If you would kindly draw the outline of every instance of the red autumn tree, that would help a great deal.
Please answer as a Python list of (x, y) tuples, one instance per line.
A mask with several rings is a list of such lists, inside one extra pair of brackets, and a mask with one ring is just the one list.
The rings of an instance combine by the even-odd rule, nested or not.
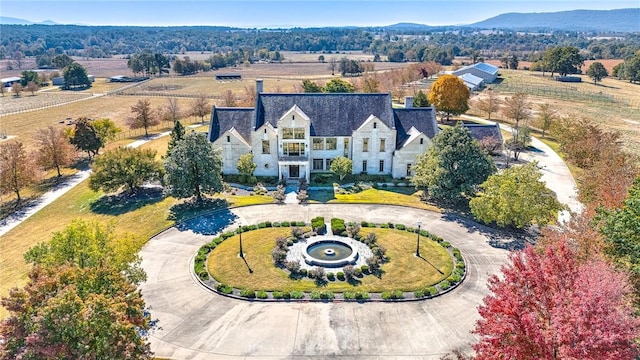
[(632, 315), (633, 309), (627, 300), (630, 293), (627, 276), (612, 269), (611, 265), (599, 260), (579, 262), (564, 241), (548, 246), (541, 254), (529, 245), (525, 250), (511, 254), (511, 263), (503, 267), (501, 276), (492, 276), (489, 280), (490, 295), (484, 298), (484, 304), (479, 307), (481, 318), (476, 324), (474, 333), (480, 336), (480, 342), (474, 345), (478, 360), (491, 359), (584, 359), (635, 359), (639, 352), (634, 340), (640, 333), (640, 321)]

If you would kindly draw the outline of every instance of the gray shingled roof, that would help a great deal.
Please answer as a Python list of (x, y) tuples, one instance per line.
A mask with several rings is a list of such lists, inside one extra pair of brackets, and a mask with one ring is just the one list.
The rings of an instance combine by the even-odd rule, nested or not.
[(413, 126), (417, 130), (423, 133), (430, 138), (435, 137), (437, 125), (434, 110), (430, 107), (424, 107), (422, 108), (394, 109), (395, 119), (395, 126), (397, 131), (396, 138), (396, 149), (401, 148), (405, 141), (409, 138), (408, 132)]
[(214, 107), (212, 113), (212, 119), (209, 138), (213, 143), (220, 135), (234, 127), (244, 138), (247, 142), (251, 143), (251, 134), (254, 130), (253, 126), (255, 117), (255, 112), (254, 108), (222, 108)]
[(503, 140), (501, 131), (498, 124), (482, 124), (468, 123), (464, 123), (463, 126), (469, 130), (471, 134), (472, 138), (473, 138), (479, 141), (485, 138), (492, 137), (492, 136), (502, 142)]
[(255, 128), (259, 127), (268, 122), (277, 128), (277, 121), (289, 110), (296, 105), (311, 119), (311, 136), (349, 136), (372, 114), (377, 117), (390, 128), (394, 129), (394, 119), (390, 94), (374, 94), (350, 93), (328, 94), (324, 93), (304, 94), (267, 94), (261, 93), (258, 98), (257, 114)]

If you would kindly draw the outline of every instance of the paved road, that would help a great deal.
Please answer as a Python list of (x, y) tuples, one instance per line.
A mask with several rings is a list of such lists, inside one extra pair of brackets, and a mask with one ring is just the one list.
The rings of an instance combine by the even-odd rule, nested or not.
[[(569, 169), (560, 156), (544, 143), (533, 136), (530, 144), (539, 151), (528, 151), (521, 153), (520, 159), (528, 162), (533, 161), (537, 161), (541, 167), (542, 179), (546, 184), (548, 188), (555, 192), (556, 196), (559, 201), (567, 206), (569, 210), (560, 212), (559, 215), (559, 221), (563, 223), (567, 222), (570, 218), (571, 213), (579, 213), (583, 211), (583, 206), (578, 199), (577, 185)], [(482, 123), (493, 124), (496, 122), (473, 116), (461, 115), (462, 118), (471, 120)], [(507, 131), (513, 131), (510, 126), (504, 124), (500, 124), (500, 128)]]
[[(495, 274), (506, 261), (509, 252), (489, 243), (504, 243), (512, 239), (499, 239), (493, 232), (474, 223), (451, 219), (440, 214), (422, 210), (393, 206), (342, 204), (316, 204), (312, 205), (263, 205), (226, 210), (168, 230), (151, 239), (140, 253), (149, 279), (140, 289), (159, 327), (151, 336), (151, 345), (157, 357), (177, 359), (317, 359), (321, 358), (404, 359), (435, 359), (456, 348), (468, 349), (477, 339), (469, 333), (478, 317), (477, 306), (488, 292), (486, 286), (488, 274)], [(414, 224), (420, 219), (426, 229), (445, 238), (462, 251), (468, 266), (468, 279), (453, 292), (431, 300), (400, 303), (261, 303), (230, 299), (207, 291), (193, 278), (190, 271), (191, 261), (199, 246), (212, 238), (212, 234), (223, 228), (235, 228), (238, 219), (244, 224), (253, 224), (262, 221), (309, 220), (315, 216), (340, 217), (353, 221), (388, 222)]]

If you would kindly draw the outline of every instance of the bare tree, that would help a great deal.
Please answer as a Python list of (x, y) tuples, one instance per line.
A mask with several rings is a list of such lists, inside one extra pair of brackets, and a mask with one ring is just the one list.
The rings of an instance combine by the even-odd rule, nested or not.
[(531, 117), (531, 105), (526, 94), (522, 93), (518, 93), (510, 97), (505, 98), (503, 102), (504, 106), (502, 110), (503, 115), (508, 118), (513, 120), (515, 124), (512, 133), (512, 139), (507, 140), (506, 143), (507, 149), (512, 152), (515, 160), (518, 160), (519, 154), (526, 148), (527, 144), (530, 140), (530, 129), (525, 122)]
[(145, 132), (145, 136), (149, 137), (148, 136), (148, 128), (155, 125), (159, 124), (159, 120), (155, 113), (151, 108), (150, 100), (144, 100), (140, 99), (136, 104), (131, 107), (131, 110), (134, 116), (128, 118), (126, 122), (128, 126), (132, 129), (144, 128)]
[(204, 121), (204, 117), (211, 112), (211, 107), (207, 98), (205, 94), (201, 94), (192, 104), (192, 108), (191, 115), (195, 116), (200, 117), (202, 123)]
[(167, 104), (165, 108), (165, 114), (167, 114), (169, 119), (175, 124), (179, 119), (181, 114), (177, 98), (168, 98), (168, 100)]
[(547, 103), (543, 103), (538, 105), (538, 116), (537, 114), (538, 125), (542, 130), (542, 137), (544, 138), (547, 131), (550, 129), (553, 122), (557, 117), (557, 113), (555, 109), (551, 108), (551, 105)]
[(338, 65), (337, 60), (333, 57), (329, 59), (328, 68), (331, 72), (332, 75), (335, 75), (335, 70), (336, 70)]
[(238, 104), (241, 106), (248, 107), (252, 107), (255, 105), (256, 97), (256, 91), (255, 86), (251, 85), (249, 86), (245, 86), (244, 89), (244, 95), (240, 103)]
[(40, 88), (40, 87), (37, 83), (33, 81), (29, 81), (27, 85), (27, 90), (31, 92), (32, 96), (35, 96), (35, 92), (39, 90)]
[(69, 166), (75, 158), (76, 152), (74, 148), (69, 142), (63, 128), (58, 129), (52, 126), (50, 126), (44, 129), (40, 129), (34, 136), (38, 145), (37, 156), (38, 163), (45, 169), (54, 168), (57, 170), (57, 177), (61, 176), (60, 166)]
[(0, 193), (13, 192), (16, 194), (18, 204), (21, 200), (20, 190), (25, 187), (36, 183), (40, 174), (34, 160), (34, 158), (27, 153), (22, 143), (18, 142), (8, 142), (0, 145)]
[(232, 90), (227, 90), (223, 95), (222, 100), (223, 98), (223, 106), (228, 107), (236, 107), (237, 105), (236, 99), (234, 94)]
[(491, 114), (497, 112), (500, 108), (500, 101), (496, 94), (490, 89), (487, 89), (484, 93), (487, 95), (483, 97), (479, 97), (476, 103), (477, 108), (481, 111), (487, 113), (487, 118), (491, 121)]
[(23, 89), (22, 85), (19, 83), (15, 83), (11, 85), (12, 93), (13, 91), (15, 97), (20, 97), (21, 93), (22, 93)]

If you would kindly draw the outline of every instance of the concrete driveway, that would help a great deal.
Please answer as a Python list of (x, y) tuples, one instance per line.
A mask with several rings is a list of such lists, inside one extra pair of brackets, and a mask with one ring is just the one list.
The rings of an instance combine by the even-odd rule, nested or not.
[[(505, 248), (514, 245), (514, 240), (499, 238), (497, 234), (481, 225), (422, 210), (393, 206), (342, 204), (315, 204), (311, 205), (261, 205), (222, 211), (170, 229), (151, 239), (140, 253), (149, 280), (140, 287), (154, 319), (159, 319), (158, 328), (150, 335), (151, 346), (157, 357), (177, 359), (320, 359), (324, 358), (397, 359), (437, 359), (453, 349), (470, 350), (469, 345), (478, 340), (470, 333), (478, 317), (477, 306), (488, 292), (486, 285), (489, 274), (496, 274), (509, 257)], [(200, 245), (210, 240), (213, 234), (228, 227), (234, 230), (239, 219), (244, 224), (254, 224), (262, 221), (309, 220), (315, 216), (340, 217), (350, 221), (388, 222), (403, 223), (410, 226), (421, 220), (424, 228), (444, 238), (462, 251), (468, 265), (468, 277), (456, 290), (437, 298), (423, 301), (396, 303), (262, 303), (230, 299), (205, 290), (190, 274), (191, 262)]]

